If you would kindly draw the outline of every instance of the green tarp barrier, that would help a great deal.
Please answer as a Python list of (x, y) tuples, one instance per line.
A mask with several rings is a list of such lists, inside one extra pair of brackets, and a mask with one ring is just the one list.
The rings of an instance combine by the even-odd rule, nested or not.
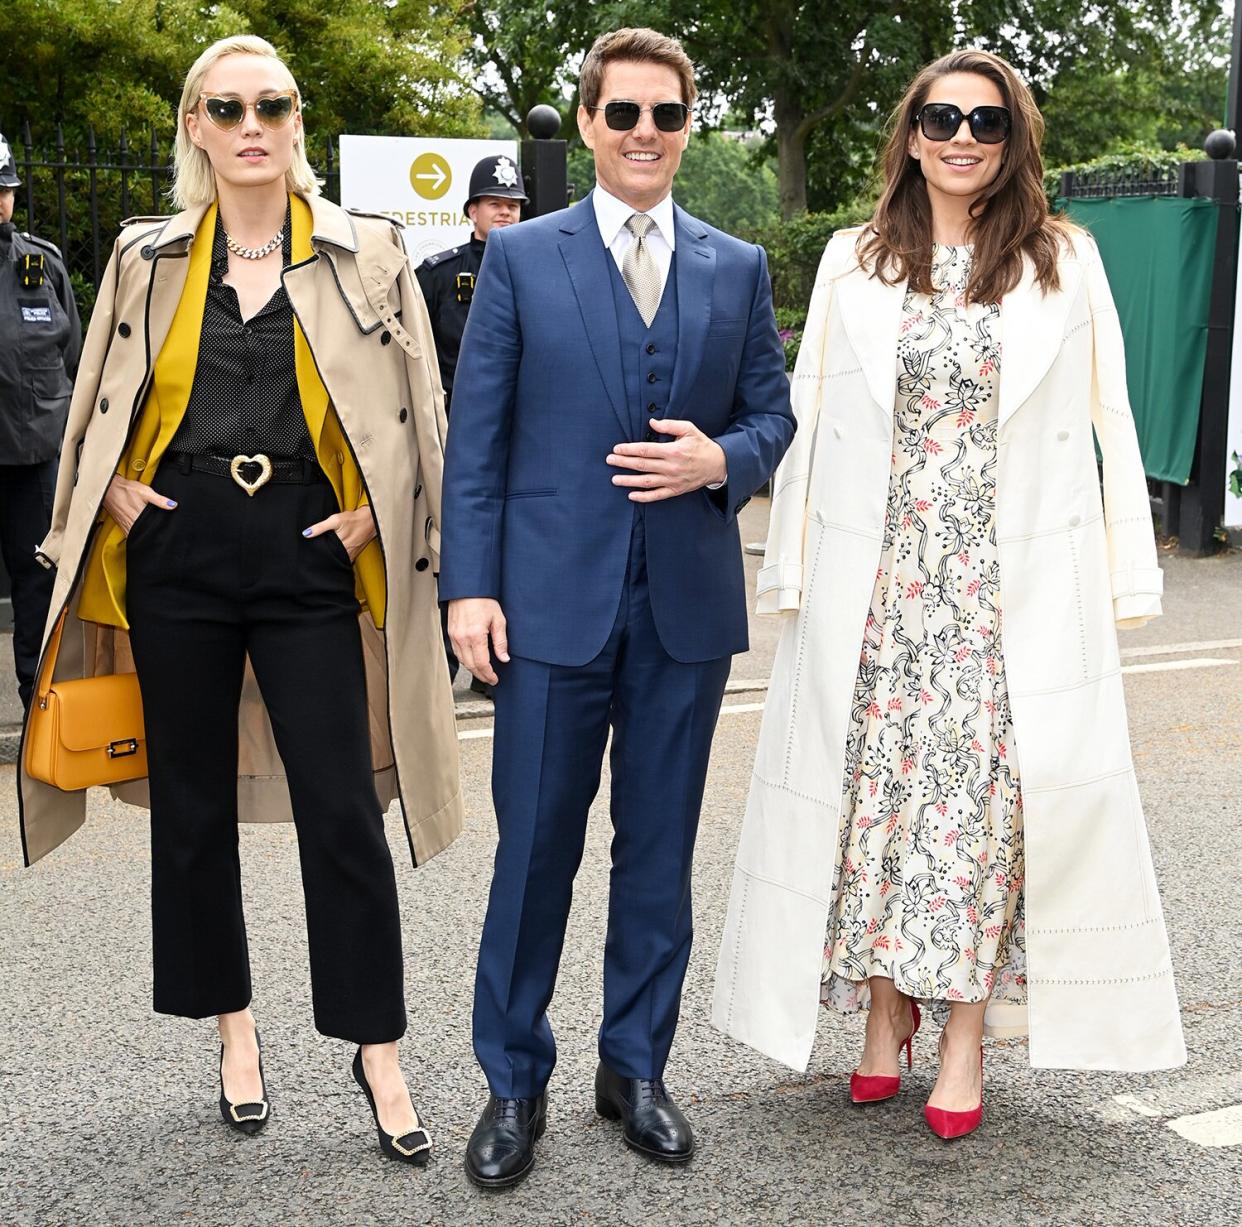
[(1137, 197), (1133, 198), (1077, 198), (1059, 201), (1074, 221), (1091, 231), (1098, 244), (1118, 311), (1125, 341), (1128, 387), (1146, 472), (1151, 478), (1183, 485), (1189, 482), (1198, 425), (1207, 338), (1207, 323), (1217, 220), (1217, 202), (1206, 198)]

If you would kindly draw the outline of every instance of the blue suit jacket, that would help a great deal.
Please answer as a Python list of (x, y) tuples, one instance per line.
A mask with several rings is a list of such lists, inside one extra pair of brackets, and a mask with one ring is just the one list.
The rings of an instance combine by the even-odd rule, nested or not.
[[(617, 442), (634, 441), (606, 250), (589, 197), (573, 208), (490, 233), (463, 339), (455, 382), (444, 477), (440, 598), (494, 597), (506, 614), (511, 654), (572, 667), (587, 663), (602, 649), (614, 625), (626, 572), (634, 508), (605, 459)], [(782, 347), (773, 315), (766, 257), (762, 249), (717, 231), (675, 208), (678, 345), (667, 417), (692, 421), (725, 449), (729, 482), (720, 492), (699, 491), (646, 505), (646, 548), (651, 607), (662, 645), (678, 661), (697, 662), (745, 651), (748, 646), (744, 573), (735, 513), (775, 469), (795, 433)]]

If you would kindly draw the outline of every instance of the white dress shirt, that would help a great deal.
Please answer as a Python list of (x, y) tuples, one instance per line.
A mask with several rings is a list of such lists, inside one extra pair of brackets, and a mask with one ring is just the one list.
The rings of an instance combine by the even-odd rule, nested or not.
[[(608, 192), (597, 184), (591, 196), (597, 222), (604, 244), (612, 254), (619, 271), (623, 269), (624, 255), (635, 238), (625, 224), (636, 210)], [(666, 283), (675, 247), (675, 235), (673, 202), (670, 194), (646, 213), (656, 224), (647, 234), (645, 242), (660, 274), (661, 293)]]

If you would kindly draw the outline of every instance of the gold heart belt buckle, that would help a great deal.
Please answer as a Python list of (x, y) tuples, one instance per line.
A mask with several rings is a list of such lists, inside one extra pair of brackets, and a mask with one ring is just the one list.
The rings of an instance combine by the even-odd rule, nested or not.
[[(237, 455), (230, 462), (230, 474), (235, 483), (251, 497), (271, 479), (273, 468), (270, 460), (264, 453), (251, 456)], [(242, 472), (243, 466), (258, 466), (259, 472), (253, 481), (247, 479)]]

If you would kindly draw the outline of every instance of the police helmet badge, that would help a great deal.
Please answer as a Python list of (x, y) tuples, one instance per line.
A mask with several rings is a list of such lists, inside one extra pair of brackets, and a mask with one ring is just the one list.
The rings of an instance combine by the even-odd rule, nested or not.
[(513, 162), (506, 157), (501, 156), (496, 159), (494, 174), (495, 181), (504, 187), (514, 187), (518, 181), (517, 171)]
[(5, 137), (0, 133), (0, 170), (6, 169), (12, 162), (12, 156), (10, 148)]

